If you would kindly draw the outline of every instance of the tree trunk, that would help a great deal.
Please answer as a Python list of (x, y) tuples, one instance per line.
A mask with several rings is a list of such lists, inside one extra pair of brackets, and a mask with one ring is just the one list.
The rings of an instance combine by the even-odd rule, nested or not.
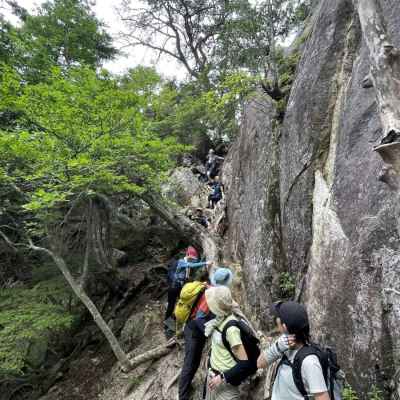
[(221, 261), (221, 256), (220, 252), (219, 239), (204, 228), (198, 224), (193, 222), (188, 218), (178, 213), (167, 206), (164, 201), (149, 194), (146, 194), (141, 197), (161, 218), (177, 231), (177, 232), (185, 241), (192, 241), (194, 245), (202, 248), (207, 260), (217, 263)]
[(124, 371), (128, 371), (132, 369), (132, 365), (127, 356), (120, 346), (117, 339), (107, 324), (94, 304), (79, 284), (75, 281), (62, 257), (58, 256), (48, 249), (36, 246), (31, 243), (30, 246), (33, 250), (45, 253), (51, 257), (59, 269), (62, 273), (76, 295), (86, 307), (92, 316), (96, 324), (102, 332), (108, 341), (116, 357), (120, 363)]
[(374, 149), (381, 155), (385, 162), (390, 163), (399, 175), (400, 173), (400, 154), (397, 143), (400, 142), (400, 55), (399, 50), (394, 48), (389, 39), (381, 17), (378, 0), (358, 0), (356, 5), (360, 21), (364, 39), (369, 51), (370, 66), (373, 85), (375, 89), (379, 114), (383, 130), (383, 137), (380, 145)]

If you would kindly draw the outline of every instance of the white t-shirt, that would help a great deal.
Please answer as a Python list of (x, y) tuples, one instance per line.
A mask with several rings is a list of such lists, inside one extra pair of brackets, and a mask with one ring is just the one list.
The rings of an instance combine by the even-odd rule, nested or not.
[[(320, 363), (318, 357), (315, 355), (310, 355), (303, 360), (301, 371), (304, 385), (310, 398), (312, 399), (314, 394), (327, 392), (327, 388)], [(304, 398), (298, 390), (293, 380), (292, 369), (289, 365), (282, 364), (279, 368), (273, 387), (271, 400), (304, 400)], [(290, 362), (293, 362), (297, 350), (285, 352)]]

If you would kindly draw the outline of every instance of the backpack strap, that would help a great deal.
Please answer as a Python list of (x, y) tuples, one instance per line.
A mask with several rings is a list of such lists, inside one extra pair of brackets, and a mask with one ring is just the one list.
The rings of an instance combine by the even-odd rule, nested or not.
[(204, 293), (207, 287), (204, 283), (203, 287), (197, 295), (197, 296), (194, 302), (191, 307), (189, 315), (188, 320), (190, 320), (190, 318), (194, 310)]
[(239, 321), (235, 320), (228, 321), (224, 327), (221, 333), (222, 338), (222, 342), (227, 351), (228, 351), (233, 359), (237, 362), (238, 362), (238, 360), (236, 356), (235, 356), (227, 339), (227, 330), (231, 327), (238, 327), (240, 330), (240, 326)]
[(293, 361), (290, 365), (292, 366), (292, 373), (294, 382), (297, 388), (301, 394), (305, 399), (308, 399), (308, 394), (305, 388), (301, 372), (302, 364), (305, 358), (309, 356), (313, 355), (317, 356), (321, 365), (324, 377), (325, 382), (327, 383), (328, 379), (329, 362), (324, 356), (321, 349), (315, 345), (305, 345), (297, 352)]

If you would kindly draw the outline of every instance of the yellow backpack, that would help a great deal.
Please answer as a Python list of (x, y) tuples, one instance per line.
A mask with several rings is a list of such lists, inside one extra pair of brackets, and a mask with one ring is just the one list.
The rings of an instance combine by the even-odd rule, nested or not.
[(194, 306), (196, 301), (204, 291), (206, 288), (206, 284), (198, 281), (194, 281), (185, 284), (182, 289), (180, 295), (179, 299), (175, 307), (174, 312), (176, 319), (177, 324), (184, 324), (188, 319)]

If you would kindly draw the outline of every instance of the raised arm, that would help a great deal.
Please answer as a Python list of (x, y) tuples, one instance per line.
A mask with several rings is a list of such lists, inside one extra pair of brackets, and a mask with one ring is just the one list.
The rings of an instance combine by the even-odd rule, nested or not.
[(271, 345), (264, 351), (260, 355), (257, 361), (257, 368), (267, 368), (268, 366), (282, 357), (285, 351), (289, 349), (291, 345), (295, 343), (295, 335), (289, 335), (283, 334)]
[(184, 261), (186, 262), (178, 264), (177, 269), (179, 270), (187, 268), (199, 268), (210, 264), (212, 262), (207, 261), (203, 262), (199, 262), (195, 263)]

